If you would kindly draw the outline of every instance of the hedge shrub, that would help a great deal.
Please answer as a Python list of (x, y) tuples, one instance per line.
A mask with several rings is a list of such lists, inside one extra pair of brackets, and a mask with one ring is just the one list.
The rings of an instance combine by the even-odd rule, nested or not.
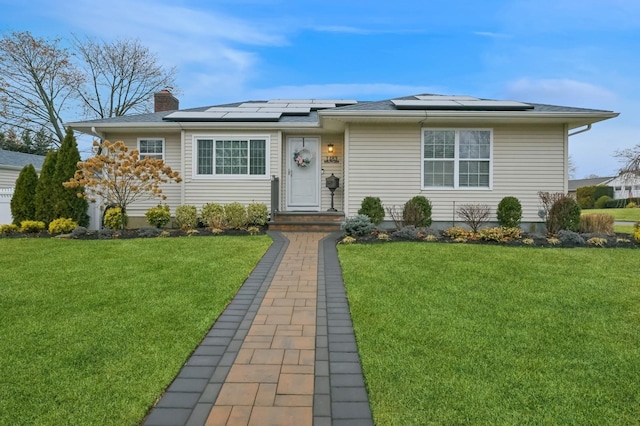
[(225, 222), (225, 213), (224, 208), (221, 204), (213, 203), (206, 203), (202, 208), (202, 220), (209, 228), (214, 229), (224, 229), (226, 225)]
[(432, 206), (429, 200), (425, 197), (421, 195), (417, 195), (405, 203), (403, 210), (403, 226), (427, 227), (431, 225), (432, 221), (431, 215), (432, 213)]
[(516, 197), (508, 196), (502, 199), (498, 205), (496, 212), (498, 221), (502, 227), (511, 228), (516, 228), (520, 226), (522, 215), (522, 207), (520, 201)]
[(198, 223), (198, 219), (197, 210), (195, 206), (191, 205), (181, 205), (176, 208), (176, 212), (175, 217), (177, 225), (183, 230), (188, 231), (196, 228)]
[(255, 226), (264, 226), (267, 222), (269, 213), (266, 204), (262, 203), (250, 203), (247, 207), (247, 224)]
[(0, 225), (0, 234), (5, 235), (6, 235), (19, 232), (19, 227), (15, 224), (11, 223), (13, 224), (6, 224)]
[(58, 234), (65, 234), (69, 233), (79, 226), (72, 218), (58, 218), (50, 222), (48, 229), (49, 233), (53, 235)]
[(108, 208), (104, 215), (103, 222), (104, 226), (110, 229), (115, 230), (122, 229), (126, 226), (127, 220), (126, 212), (124, 212), (122, 208), (118, 206), (114, 207)]
[(613, 198), (614, 194), (614, 188), (610, 186), (598, 185), (599, 186), (595, 186), (592, 197), (595, 203), (595, 201), (596, 201), (603, 196), (607, 196), (611, 198)]
[(145, 215), (148, 223), (153, 226), (157, 228), (162, 228), (168, 224), (171, 220), (170, 209), (168, 205), (159, 205), (158, 206), (149, 208), (146, 212)]
[(628, 204), (632, 202), (636, 204), (636, 205), (640, 204), (640, 198), (636, 197), (632, 197), (634, 198), (615, 199), (611, 200), (606, 203), (605, 208), (623, 208), (627, 206)]
[(594, 204), (594, 207), (597, 209), (602, 209), (606, 208), (606, 204), (613, 199), (610, 196), (604, 195), (600, 197), (599, 197)]
[(364, 215), (368, 216), (370, 220), (373, 224), (378, 225), (384, 220), (385, 214), (383, 206), (379, 197), (366, 196), (363, 200), (361, 204), (361, 208), (357, 211), (359, 215)]
[(240, 229), (244, 228), (247, 224), (247, 211), (244, 205), (237, 203), (231, 203), (225, 206), (225, 219), (228, 227), (235, 229)]
[(585, 186), (583, 187), (577, 188), (576, 193), (576, 199), (579, 205), (583, 209), (589, 209), (593, 208), (594, 204), (594, 200), (593, 196), (596, 186)]
[(20, 223), (20, 232), (29, 233), (35, 233), (43, 231), (45, 228), (45, 224), (41, 221), (25, 220)]
[(553, 234), (557, 234), (560, 230), (579, 231), (581, 210), (576, 200), (570, 197), (566, 196), (556, 201), (552, 206), (549, 212), (549, 217), (547, 221), (547, 231)]

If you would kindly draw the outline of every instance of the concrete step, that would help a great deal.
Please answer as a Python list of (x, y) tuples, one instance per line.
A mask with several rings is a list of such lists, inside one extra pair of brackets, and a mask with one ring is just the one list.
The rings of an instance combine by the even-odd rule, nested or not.
[(280, 221), (276, 222), (268, 222), (268, 229), (272, 231), (306, 232), (336, 232), (341, 230), (341, 222), (331, 221), (307, 221), (303, 222), (293, 221)]
[(336, 222), (340, 223), (344, 221), (344, 212), (276, 212), (272, 221), (277, 223), (282, 222)]

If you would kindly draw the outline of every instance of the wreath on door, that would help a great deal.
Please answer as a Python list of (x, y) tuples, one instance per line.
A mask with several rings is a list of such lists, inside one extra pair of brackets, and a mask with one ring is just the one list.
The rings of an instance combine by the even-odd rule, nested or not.
[(299, 167), (306, 167), (310, 164), (312, 157), (312, 156), (311, 152), (307, 149), (302, 149), (294, 152), (293, 157), (295, 164)]

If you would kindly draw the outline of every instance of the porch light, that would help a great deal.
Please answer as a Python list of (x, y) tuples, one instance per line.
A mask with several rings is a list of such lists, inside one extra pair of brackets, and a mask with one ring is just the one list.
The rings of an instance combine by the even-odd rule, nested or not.
[(327, 151), (328, 155), (324, 157), (324, 162), (327, 163), (339, 163), (339, 159), (338, 158), (335, 154), (334, 144), (331, 143), (327, 145)]

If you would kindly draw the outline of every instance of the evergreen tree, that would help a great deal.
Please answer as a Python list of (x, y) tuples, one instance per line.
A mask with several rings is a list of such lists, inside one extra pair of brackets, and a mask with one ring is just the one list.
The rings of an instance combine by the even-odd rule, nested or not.
[(54, 188), (55, 200), (54, 213), (56, 218), (71, 218), (81, 226), (87, 226), (89, 222), (89, 218), (87, 213), (88, 203), (84, 197), (79, 197), (78, 193), (84, 193), (84, 188), (65, 188), (62, 184), (72, 178), (76, 171), (78, 162), (80, 162), (80, 156), (72, 129), (68, 128), (62, 143), (58, 151), (56, 162), (56, 168), (52, 187)]
[(14, 193), (10, 205), (11, 212), (13, 217), (13, 223), (18, 225), (25, 220), (34, 220), (35, 216), (35, 194), (38, 178), (36, 171), (33, 165), (29, 164), (22, 169), (16, 182)]
[(57, 155), (57, 151), (50, 151), (47, 155), (43, 164), (40, 176), (37, 183), (35, 194), (35, 219), (44, 222), (47, 227), (52, 220), (56, 219), (55, 212), (55, 204), (56, 196), (54, 187)]

